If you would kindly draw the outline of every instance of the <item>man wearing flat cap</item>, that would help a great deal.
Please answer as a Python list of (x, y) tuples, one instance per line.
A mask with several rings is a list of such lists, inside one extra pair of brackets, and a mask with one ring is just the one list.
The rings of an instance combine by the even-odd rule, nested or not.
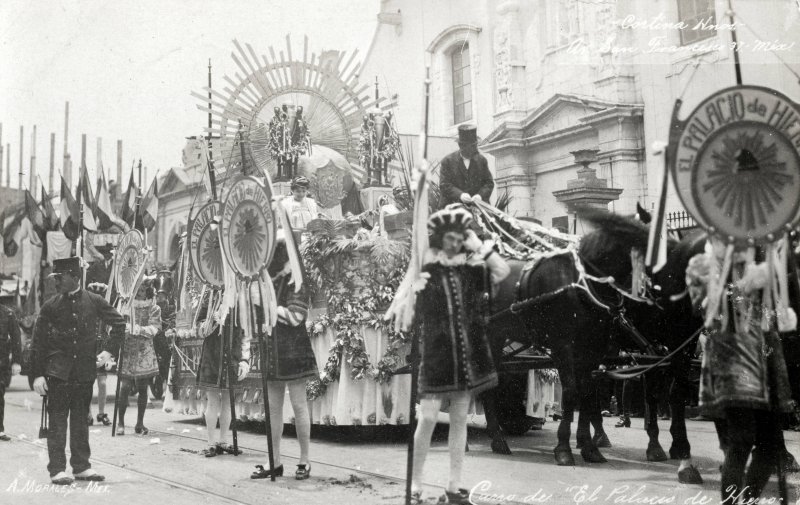
[[(80, 257), (53, 260), (53, 274), (57, 294), (43, 305), (35, 325), (32, 349), (32, 366), (34, 377), (34, 388), (37, 393), (48, 396), (48, 411), (50, 418), (50, 430), (48, 438), (49, 470), (52, 484), (68, 485), (77, 480), (100, 481), (105, 478), (91, 468), (87, 418), (92, 397), (97, 365), (103, 365), (116, 352), (125, 332), (125, 320), (104, 298), (81, 288), (82, 267)], [(97, 355), (97, 328), (100, 323), (110, 326), (110, 338), (101, 354)], [(68, 421), (69, 419), (72, 478), (67, 474), (65, 450)]]
[(488, 201), (492, 193), (494, 186), (493, 178), (489, 170), (486, 158), (478, 152), (477, 146), (478, 142), (476, 126), (472, 125), (461, 125), (458, 129), (458, 140), (459, 150), (448, 155), (442, 159), (441, 166), (440, 186), (441, 194), (441, 207), (454, 203), (469, 203), (476, 199)]

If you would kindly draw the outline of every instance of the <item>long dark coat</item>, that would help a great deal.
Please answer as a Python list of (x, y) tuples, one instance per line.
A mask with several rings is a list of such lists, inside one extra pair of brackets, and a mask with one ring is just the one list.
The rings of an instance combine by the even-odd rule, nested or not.
[(484, 264), (466, 264), (447, 266), (437, 263), (427, 263), (421, 270), (431, 275), (425, 287), (417, 296), (416, 316), (418, 320), (421, 355), (421, 365), (419, 375), (419, 393), (436, 397), (445, 397), (452, 393), (467, 391), (476, 394), (497, 385), (498, 379), (486, 331), (486, 323), (489, 283), (489, 275)]
[(451, 203), (461, 203), (460, 196), (465, 192), (472, 196), (480, 195), (482, 199), (488, 203), (494, 187), (494, 182), (485, 157), (478, 152), (470, 158), (470, 166), (467, 170), (459, 150), (444, 157), (441, 162), (441, 172), (439, 185), (441, 193), (441, 208)]

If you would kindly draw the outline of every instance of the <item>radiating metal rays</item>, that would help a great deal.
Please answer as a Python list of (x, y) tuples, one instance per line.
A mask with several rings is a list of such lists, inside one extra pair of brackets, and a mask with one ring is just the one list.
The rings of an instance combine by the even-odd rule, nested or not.
[[(203, 88), (203, 93), (193, 91), (192, 96), (199, 100), (198, 109), (212, 114), (211, 127), (205, 131), (218, 138), (211, 147), (214, 160), (222, 160), (220, 170), (241, 163), (241, 152), (238, 146), (237, 135), (240, 120), (243, 126), (242, 133), (248, 157), (254, 161), (260, 170), (274, 172), (275, 164), (268, 151), (268, 127), (274, 108), (288, 102), (303, 107), (303, 115), (310, 132), (312, 145), (321, 145), (333, 149), (342, 154), (352, 163), (358, 162), (358, 143), (362, 118), (368, 109), (375, 107), (385, 108), (383, 98), (376, 100), (369, 95), (370, 84), (359, 84), (360, 62), (356, 62), (357, 50), (351, 53), (326, 51), (319, 54), (309, 51), (308, 37), (304, 35), (302, 53), (293, 52), (291, 40), (287, 34), (285, 49), (277, 52), (273, 47), (259, 57), (251, 45), (233, 39), (234, 49), (231, 54), (237, 69), (232, 76), (224, 76), (222, 90)], [(354, 176), (360, 180), (364, 174), (354, 165)]]

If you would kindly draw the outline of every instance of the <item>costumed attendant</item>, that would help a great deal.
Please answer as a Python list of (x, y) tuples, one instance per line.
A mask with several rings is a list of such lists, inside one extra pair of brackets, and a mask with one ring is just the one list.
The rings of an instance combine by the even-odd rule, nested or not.
[[(41, 395), (47, 395), (50, 424), (47, 442), (49, 458), (48, 468), (52, 484), (69, 486), (74, 478), (80, 480), (101, 481), (105, 479), (91, 468), (88, 424), (87, 420), (97, 366), (104, 365), (113, 355), (124, 337), (125, 319), (100, 296), (81, 289), (81, 257), (53, 260), (53, 274), (57, 294), (42, 306), (34, 330), (32, 364), (34, 376), (34, 390)], [(96, 330), (100, 321), (111, 328), (108, 347), (96, 356)], [(73, 472), (73, 478), (66, 474), (65, 446), (68, 425), (70, 433), (70, 462)]]
[[(202, 453), (205, 457), (213, 457), (223, 454), (234, 454), (234, 447), (228, 443), (231, 423), (230, 392), (224, 355), (225, 349), (225, 332), (229, 331), (228, 327), (220, 329), (219, 323), (214, 319), (215, 307), (209, 307), (210, 301), (216, 293), (209, 289), (203, 299), (199, 312), (197, 328), (198, 335), (204, 338), (201, 359), (197, 379), (197, 385), (205, 391), (207, 402), (205, 412), (208, 446)], [(236, 368), (237, 383), (243, 380), (249, 372), (250, 348), (250, 338), (236, 325), (233, 329), (233, 351), (232, 362)], [(230, 322), (229, 315), (226, 324)]]
[[(747, 503), (756, 503), (776, 464), (776, 454), (783, 450), (779, 434), (780, 413), (792, 411), (787, 371), (780, 340), (773, 326), (762, 329), (762, 315), (765, 311), (764, 295), (769, 289), (767, 262), (755, 262), (753, 250), (727, 253), (724, 245), (712, 238), (713, 247), (691, 259), (686, 273), (689, 292), (695, 307), (706, 306), (708, 332), (702, 360), (699, 404), (704, 414), (713, 418), (724, 457), (721, 479), (721, 503), (732, 504), (742, 499)], [(749, 468), (745, 471), (752, 448), (752, 458)], [(730, 265), (730, 278), (725, 272), (725, 265)], [(719, 306), (715, 310), (707, 305)]]
[(127, 324), (121, 370), (119, 370), (120, 390), (120, 396), (118, 400), (119, 421), (116, 432), (118, 436), (125, 434), (125, 416), (131, 391), (136, 391), (138, 395), (137, 404), (137, 420), (134, 430), (136, 434), (147, 435), (150, 431), (144, 426), (143, 422), (148, 400), (148, 387), (152, 378), (158, 375), (159, 370), (153, 342), (154, 337), (161, 329), (161, 311), (154, 299), (155, 292), (152, 278), (145, 278), (138, 289), (133, 302), (134, 312), (134, 321)]
[(448, 208), (432, 214), (428, 221), (430, 248), (424, 255), (420, 278), (414, 286), (417, 296), (415, 316), (419, 326), (421, 361), (419, 376), (419, 391), (420, 397), (419, 420), (414, 437), (414, 454), (412, 484), (412, 498), (415, 503), (422, 503), (421, 492), (423, 469), (443, 399), (449, 401), (449, 431), (450, 475), (445, 494), (440, 499), (440, 503), (469, 504), (468, 491), (460, 487), (467, 432), (467, 413), (472, 396), (497, 385), (498, 379), (486, 333), (487, 293), (510, 273), (508, 265), (494, 250), (492, 241), (482, 242), (471, 228), (473, 216), (462, 208)]
[[(287, 389), (294, 414), (297, 437), (300, 448), (300, 456), (295, 474), (295, 479), (302, 480), (309, 478), (311, 469), (309, 462), (310, 433), (311, 429), (310, 414), (306, 393), (306, 384), (308, 379), (318, 374), (317, 364), (305, 323), (309, 307), (309, 294), (304, 284), (297, 293), (294, 285), (286, 242), (280, 236), (268, 271), (274, 285), (278, 308), (278, 322), (268, 337), (267, 364), (267, 373), (269, 401), (269, 412), (272, 432), (275, 476), (282, 476), (284, 472), (281, 456), (280, 442), (283, 430), (283, 408), (285, 393)], [(270, 469), (257, 465), (258, 470), (250, 476), (254, 479), (271, 478)]]

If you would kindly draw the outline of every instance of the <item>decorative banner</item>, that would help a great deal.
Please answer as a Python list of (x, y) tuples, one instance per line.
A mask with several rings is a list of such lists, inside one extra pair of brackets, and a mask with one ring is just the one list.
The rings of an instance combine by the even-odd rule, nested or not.
[(223, 260), (219, 236), (219, 231), (211, 226), (213, 219), (220, 213), (221, 205), (219, 201), (212, 201), (200, 208), (189, 226), (189, 255), (193, 270), (201, 281), (215, 288), (224, 288)]
[(276, 222), (271, 207), (271, 198), (269, 192), (259, 180), (253, 177), (241, 177), (234, 181), (227, 194), (222, 211), (222, 219), (219, 236), (226, 259), (238, 278), (246, 280), (257, 280), (261, 272), (269, 265), (274, 249), (276, 237)]
[(684, 122), (676, 118), (682, 102), (676, 100), (670, 132), (669, 163), (678, 194), (687, 211), (706, 229), (726, 242), (743, 246), (775, 241), (796, 224), (800, 215), (800, 106), (779, 92), (761, 86), (736, 86), (716, 92), (699, 104)]
[(117, 248), (117, 254), (115, 259), (116, 271), (115, 283), (118, 291), (121, 298), (132, 298), (135, 294), (137, 278), (145, 258), (144, 251), (145, 246), (142, 234), (137, 230), (131, 230), (123, 235)]

